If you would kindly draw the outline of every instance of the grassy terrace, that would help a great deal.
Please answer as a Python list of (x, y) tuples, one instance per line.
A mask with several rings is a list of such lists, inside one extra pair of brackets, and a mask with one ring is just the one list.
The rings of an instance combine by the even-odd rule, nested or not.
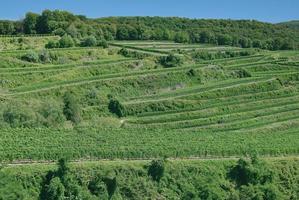
[[(25, 110), (29, 108), (36, 113), (30, 115), (40, 119), (41, 109), (48, 101), (62, 111), (64, 94), (69, 91), (75, 94), (82, 114), (81, 122), (75, 125), (68, 121), (59, 126), (43, 127), (37, 125), (13, 127), (4, 122), (1, 129), (0, 148), (0, 156), (2, 160), (54, 160), (66, 155), (72, 159), (151, 159), (157, 157), (170, 157), (177, 158), (200, 157), (242, 156), (254, 153), (265, 156), (299, 155), (299, 135), (299, 87), (298, 52), (283, 51), (279, 52), (257, 51), (254, 54), (222, 58), (192, 60), (192, 52), (203, 51), (210, 53), (227, 51), (234, 52), (248, 51), (245, 49), (206, 45), (199, 45), (146, 41), (114, 41), (108, 49), (96, 48), (72, 48), (47, 50), (53, 57), (51, 62), (30, 62), (22, 60), (22, 56), (27, 54), (29, 50), (17, 50), (11, 47), (0, 53), (0, 93), (2, 106), (0, 110), (3, 114), (12, 105)], [(174, 50), (184, 61), (181, 65), (173, 67), (165, 67), (159, 63), (159, 58), (167, 55)], [(112, 113), (108, 106), (111, 96), (120, 102), (124, 115), (119, 117)], [(122, 48), (126, 49), (148, 55), (143, 58), (125, 57), (117, 52)], [(190, 50), (180, 52), (175, 49)], [(28, 116), (21, 112), (20, 116)]]

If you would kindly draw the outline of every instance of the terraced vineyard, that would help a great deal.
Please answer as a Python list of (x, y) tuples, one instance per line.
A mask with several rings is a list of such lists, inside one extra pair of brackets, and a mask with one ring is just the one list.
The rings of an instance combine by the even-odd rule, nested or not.
[[(0, 158), (7, 161), (34, 160), (55, 160), (67, 155), (71, 159), (105, 159), (109, 158), (134, 159), (151, 159), (161, 157), (169, 157), (173, 158), (246, 156), (257, 153), (262, 156), (270, 156), (299, 155), (299, 51), (278, 51), (274, 52), (254, 49), (243, 49), (234, 47), (172, 43), (161, 41), (115, 41), (110, 43), (110, 47), (106, 49), (94, 47), (40, 50), (46, 38), (38, 37), (33, 40), (41, 40), (33, 50), (41, 57), (39, 61), (34, 62), (23, 59), (32, 54), (32, 50), (17, 50), (14, 45), (6, 45), (4, 50), (0, 52), (0, 77), (1, 119)], [(65, 93), (72, 93), (79, 108), (79, 121), (68, 119), (65, 113), (66, 104), (64, 99)], [(175, 66), (165, 66), (160, 61), (171, 54), (183, 62)]]

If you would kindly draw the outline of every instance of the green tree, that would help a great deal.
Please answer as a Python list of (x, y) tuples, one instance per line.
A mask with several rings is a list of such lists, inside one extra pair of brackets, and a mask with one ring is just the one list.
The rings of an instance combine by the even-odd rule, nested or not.
[(162, 160), (153, 160), (150, 165), (148, 169), (148, 175), (150, 175), (154, 181), (158, 181), (159, 182), (162, 177), (163, 177), (165, 169), (165, 162)]
[(110, 112), (115, 114), (119, 117), (123, 117), (125, 114), (123, 105), (116, 99), (112, 98), (113, 99), (110, 99), (108, 106), (108, 108)]
[(37, 20), (39, 16), (40, 15), (30, 12), (28, 13), (27, 13), (24, 20), (23, 19), (24, 33), (27, 34), (35, 34), (36, 32), (36, 28)]

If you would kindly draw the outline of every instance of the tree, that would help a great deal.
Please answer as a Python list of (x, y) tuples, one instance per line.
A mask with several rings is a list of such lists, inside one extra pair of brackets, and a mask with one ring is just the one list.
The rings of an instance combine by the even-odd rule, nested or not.
[(148, 175), (150, 175), (154, 181), (158, 181), (159, 182), (162, 177), (163, 177), (165, 169), (165, 164), (163, 160), (153, 160), (150, 165), (148, 169)]
[(66, 92), (63, 98), (64, 103), (63, 114), (65, 115), (66, 119), (71, 121), (76, 124), (80, 122), (81, 120), (81, 116), (79, 105), (73, 94), (69, 92)]
[(217, 36), (217, 39), (218, 45), (231, 45), (232, 43), (232, 37), (230, 35), (226, 34), (221, 34)]
[(37, 20), (39, 16), (40, 15), (30, 12), (28, 13), (27, 13), (25, 18), (23, 22), (24, 29), (24, 33), (27, 34), (35, 34), (36, 32), (36, 28)]
[(116, 36), (118, 40), (122, 40), (129, 39), (129, 31), (127, 27), (125, 26), (122, 26), (118, 27), (117, 31)]
[(110, 99), (109, 103), (108, 108), (110, 112), (115, 114), (119, 117), (123, 117), (125, 114), (123, 105), (116, 99), (112, 98), (113, 99)]

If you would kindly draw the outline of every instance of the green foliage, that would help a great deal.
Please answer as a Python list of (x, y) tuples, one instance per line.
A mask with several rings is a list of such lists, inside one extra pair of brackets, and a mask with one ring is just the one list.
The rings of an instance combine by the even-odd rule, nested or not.
[(70, 92), (66, 92), (64, 95), (63, 99), (64, 103), (63, 114), (65, 115), (66, 119), (71, 121), (76, 124), (80, 122), (81, 120), (81, 113), (79, 105), (76, 99), (72, 93)]
[(64, 194), (65, 190), (64, 186), (61, 181), (59, 177), (52, 178), (47, 188), (47, 199), (50, 200), (63, 200), (65, 199)]
[(9, 106), (3, 113), (3, 118), (4, 122), (8, 123), (10, 127), (16, 128), (19, 127), (35, 127), (38, 122), (34, 113), (28, 109), (16, 106)]
[(159, 60), (159, 63), (164, 66), (167, 67), (175, 67), (179, 66), (183, 63), (182, 58), (173, 54), (169, 54), (169, 55), (165, 57), (161, 57)]
[(50, 40), (45, 46), (45, 48), (50, 49), (55, 48), (59, 48), (59, 42), (57, 42)]
[(49, 52), (50, 51), (44, 50), (42, 50), (39, 54), (39, 61), (44, 62), (42, 63), (47, 63), (51, 62), (51, 56)]
[(24, 33), (27, 34), (36, 34), (36, 26), (37, 20), (39, 15), (31, 12), (28, 12), (26, 15), (24, 21), (23, 19)]
[(230, 177), (234, 180), (235, 180), (238, 186), (253, 184), (253, 185), (260, 184), (272, 183), (274, 178), (274, 176), (273, 171), (269, 170), (269, 169), (265, 163), (259, 160), (255, 157), (253, 157), (251, 161), (251, 162), (241, 159), (239, 160), (237, 165), (232, 169), (230, 173)]
[[(206, 43), (224, 45), (240, 46), (245, 48), (254, 47), (272, 50), (283, 49), (289, 49), (298, 48), (298, 32), (286, 27), (294, 27), (297, 25), (277, 25), (249, 20), (212, 20), (198, 19), (198, 20), (174, 17), (170, 18), (164, 17), (119, 17), (101, 18), (96, 20), (74, 15), (68, 12), (56, 10), (52, 11), (48, 10), (44, 10), (41, 15), (32, 13), (28, 13), (23, 21), (8, 21), (6, 20), (0, 21), (0, 34), (22, 34), (20, 33), (32, 34), (36, 33), (43, 34), (55, 34), (61, 36), (66, 33), (70, 35), (74, 38), (81, 38), (89, 35), (93, 35), (97, 38), (103, 38), (111, 40), (115, 39), (120, 40), (146, 40), (150, 39), (157, 40), (172, 40), (182, 43), (190, 42), (197, 43)], [(288, 24), (297, 24), (295, 22)]]
[(89, 36), (85, 38), (84, 38), (82, 42), (81, 41), (81, 46), (86, 47), (90, 47), (97, 46), (98, 43), (96, 38), (93, 36)]
[(109, 46), (108, 42), (106, 40), (102, 39), (103, 40), (100, 40), (98, 45), (104, 48), (108, 48)]
[(26, 192), (19, 181), (11, 177), (4, 173), (5, 172), (0, 171), (0, 200), (14, 200), (18, 199), (19, 200), (23, 200), (28, 199), (28, 196), (26, 194)]
[(159, 182), (162, 177), (163, 177), (165, 169), (165, 161), (161, 160), (153, 160), (150, 165), (148, 169), (148, 175), (151, 176), (154, 181), (158, 181)]
[(29, 52), (22, 56), (21, 59), (28, 62), (38, 62), (39, 60), (39, 55), (34, 51), (29, 51)]
[(98, 177), (94, 177), (94, 179), (89, 182), (88, 187), (89, 191), (94, 195), (100, 198), (101, 199), (108, 199), (109, 195), (108, 194), (107, 187), (102, 178), (97, 176)]
[(180, 43), (185, 43), (189, 42), (190, 38), (189, 40), (189, 35), (185, 32), (179, 32), (175, 34), (174, 41)]
[(104, 181), (107, 187), (108, 195), (109, 195), (109, 199), (111, 199), (115, 192), (117, 188), (117, 184), (116, 177), (112, 178), (105, 178)]
[[(255, 167), (256, 169), (265, 168), (275, 171), (275, 182), (271, 183), (242, 185), (241, 187), (236, 187), (235, 182), (225, 175), (238, 164), (233, 160), (180, 160), (170, 161), (165, 168), (163, 178), (158, 182), (147, 176), (147, 161), (108, 161), (72, 163), (68, 169), (64, 180), (56, 173), (59, 170), (49, 171), (49, 167), (37, 165), (31, 166), (17, 166), (4, 168), (7, 179), (2, 176), (0, 182), (6, 185), (2, 184), (7, 195), (9, 191), (17, 191), (12, 187), (6, 186), (15, 184), (19, 194), (22, 192), (24, 197), (27, 193), (32, 195), (24, 199), (86, 199), (90, 200), (99, 199), (155, 199), (159, 198), (168, 199), (231, 199), (239, 200), (260, 199), (264, 200), (293, 199), (297, 199), (296, 193), (298, 188), (298, 179), (297, 175), (298, 169), (298, 161), (295, 159), (282, 159), (276, 158), (276, 161), (265, 159), (266, 166)], [(115, 186), (116, 178), (107, 178), (107, 174), (113, 173), (117, 174), (117, 189), (115, 189), (112, 196), (108, 196), (108, 190), (107, 179), (111, 180)], [(40, 192), (44, 192), (44, 196), (38, 196)]]
[(244, 51), (218, 51), (214, 52), (202, 51), (198, 51), (191, 53), (192, 58), (198, 61), (203, 60), (212, 60), (226, 58), (231, 58), (235, 57), (248, 56), (253, 55), (256, 53), (253, 51), (248, 50)]
[(73, 47), (75, 44), (73, 38), (69, 35), (64, 35), (59, 41), (59, 47), (62, 48), (66, 48)]
[(125, 115), (125, 111), (123, 105), (116, 99), (113, 98), (109, 100), (108, 108), (110, 112), (115, 114), (119, 117), (124, 117)]

